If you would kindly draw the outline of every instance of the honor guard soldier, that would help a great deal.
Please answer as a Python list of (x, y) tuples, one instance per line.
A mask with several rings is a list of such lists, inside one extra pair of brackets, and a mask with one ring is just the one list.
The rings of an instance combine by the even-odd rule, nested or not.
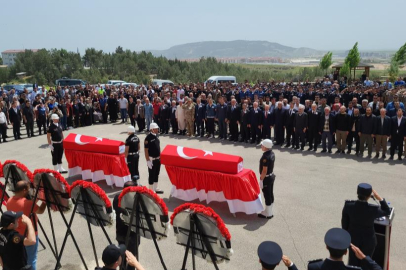
[[(318, 260), (310, 261), (308, 265), (308, 270), (346, 270), (350, 269), (355, 270), (383, 270), (380, 266), (368, 256), (366, 256), (361, 252), (359, 248), (351, 244), (351, 238), (350, 234), (346, 231), (340, 228), (331, 228), (326, 234), (324, 240), (327, 248), (330, 254), (330, 257), (324, 260), (320, 259)], [(349, 247), (360, 260), (361, 262), (361, 267), (345, 265), (343, 261), (343, 256), (347, 254), (347, 250)]]
[(263, 270), (274, 270), (276, 267), (281, 261), (282, 260), (284, 264), (288, 267), (289, 270), (298, 270), (296, 266), (290, 260), (287, 256), (284, 256), (281, 248), (277, 243), (270, 241), (265, 241), (260, 244), (258, 248), (258, 256)]
[(139, 184), (139, 159), (140, 141), (137, 135), (135, 135), (135, 127), (133, 126), (128, 126), (127, 131), (128, 135), (129, 135), (125, 142), (125, 154), (128, 168), (130, 172), (132, 181), (134, 181), (138, 186)]
[(49, 127), (47, 133), (47, 139), (49, 147), (51, 150), (52, 157), (52, 161), (54, 168), (54, 170), (59, 172), (60, 173), (67, 173), (67, 172), (62, 166), (62, 159), (64, 150), (63, 147), (63, 141), (64, 137), (63, 134), (62, 129), (59, 123), (59, 116), (56, 114), (52, 114), (51, 118), (52, 122)]
[(264, 153), (261, 158), (259, 167), (260, 173), (260, 186), (263, 192), (265, 200), (265, 205), (266, 203), (265, 209), (262, 213), (258, 214), (258, 217), (263, 218), (271, 219), (273, 216), (273, 209), (272, 211), (274, 201), (273, 186), (274, 186), (275, 176), (273, 173), (273, 171), (275, 160), (275, 155), (272, 149), (273, 143), (270, 139), (266, 139), (261, 142), (261, 148)]
[[(374, 190), (373, 190), (371, 185), (366, 183), (359, 184), (357, 189), (358, 199), (357, 201), (346, 201), (342, 213), (342, 228), (350, 233), (352, 239), (352, 243), (360, 248), (361, 251), (366, 255), (372, 257), (377, 243), (374, 227), (374, 220), (381, 217), (390, 215), (391, 210), (385, 200)], [(349, 265), (359, 266), (361, 262), (350, 249), (349, 260)], [(371, 197), (375, 200), (379, 200), (380, 206), (367, 203)]]
[(158, 189), (158, 181), (160, 170), (161, 165), (160, 160), (160, 142), (158, 136), (159, 130), (159, 126), (154, 122), (150, 124), (150, 133), (146, 137), (144, 143), (144, 148), (145, 156), (147, 163), (149, 175), (148, 182), (149, 180), (149, 188), (153, 190), (156, 194), (163, 194), (162, 190)]

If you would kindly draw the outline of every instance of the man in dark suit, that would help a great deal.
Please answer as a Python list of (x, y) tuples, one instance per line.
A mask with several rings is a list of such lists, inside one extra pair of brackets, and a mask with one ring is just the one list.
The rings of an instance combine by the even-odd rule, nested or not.
[(161, 134), (168, 134), (169, 130), (169, 122), (171, 114), (170, 107), (167, 102), (167, 99), (165, 98), (163, 103), (160, 105), (159, 110), (159, 114), (158, 112), (160, 124), (161, 130)]
[[(361, 251), (366, 255), (372, 257), (377, 243), (374, 226), (374, 219), (389, 215), (391, 211), (385, 200), (374, 190), (373, 190), (371, 185), (366, 183), (359, 184), (357, 189), (358, 199), (357, 201), (346, 201), (342, 213), (342, 228), (350, 233), (352, 239), (351, 243), (360, 248)], [(356, 257), (354, 252), (350, 250), (349, 259), (349, 264), (355, 266), (360, 266), (361, 264), (360, 260)], [(374, 199), (379, 201), (380, 206), (373, 204), (369, 204), (368, 201), (371, 197)]]
[(388, 138), (391, 134), (391, 119), (387, 116), (386, 115), (386, 109), (382, 108), (380, 111), (380, 116), (376, 117), (376, 122), (374, 126), (375, 130), (374, 131), (374, 136), (376, 140), (376, 153), (375, 158), (379, 158), (379, 152), (382, 147), (382, 159), (386, 159), (387, 143)]
[(17, 101), (13, 101), (12, 106), (9, 111), (9, 119), (13, 126), (13, 132), (15, 140), (21, 139), (20, 129), (21, 117), (20, 111), (18, 110), (17, 105)]
[[(206, 106), (201, 102), (201, 98), (200, 97), (196, 99), (197, 104), (195, 106), (195, 119), (196, 131), (197, 131), (195, 136), (198, 137), (198, 136), (203, 137), (205, 134), (205, 124)], [(231, 130), (231, 125), (230, 128)]]
[(295, 144), (294, 121), (295, 117), (294, 103), (293, 100), (290, 104), (290, 107), (288, 111), (287, 109), (286, 124), (286, 146), (284, 147), (289, 147), (291, 144), (293, 149), (295, 145)]
[(247, 105), (248, 104), (244, 103), (242, 104), (242, 108), (240, 112), (241, 114), (240, 119), (240, 126), (241, 138), (240, 142), (243, 142), (248, 143), (248, 142), (250, 139), (250, 127), (249, 129), (250, 123), (250, 112), (247, 107)]
[(282, 145), (284, 142), (284, 138), (286, 119), (286, 110), (287, 109), (283, 108), (283, 103), (281, 102), (277, 102), (277, 106), (273, 112), (273, 118), (272, 122), (274, 123), (274, 138), (275, 144), (273, 145)]
[(270, 139), (271, 133), (271, 126), (273, 126), (271, 112), (270, 107), (269, 105), (265, 105), (264, 112), (264, 117), (263, 115), (264, 122), (263, 120), (262, 137), (264, 139)]
[(308, 114), (308, 128), (309, 142), (309, 146), (308, 151), (312, 150), (316, 152), (317, 150), (319, 131), (319, 127), (320, 115), (317, 111), (317, 106), (314, 102), (311, 107), (311, 111)]
[(299, 105), (299, 110), (295, 117), (293, 127), (294, 125), (295, 139), (295, 145), (296, 145), (295, 149), (299, 150), (299, 139), (301, 143), (301, 150), (304, 150), (305, 142), (305, 136), (308, 124), (308, 120), (307, 115), (304, 111), (305, 107), (304, 105)]
[(263, 115), (262, 110), (258, 108), (258, 103), (254, 101), (253, 106), (253, 107), (250, 111), (250, 125), (251, 139), (251, 143), (254, 143), (259, 144), (261, 136), (261, 131), (263, 123)]
[[(320, 117), (319, 126), (319, 135), (321, 135), (322, 145), (322, 153), (323, 153), (327, 152), (326, 146), (328, 149), (328, 153), (332, 153), (332, 149), (333, 141), (332, 139), (334, 135), (336, 130), (335, 125), (335, 121), (334, 117), (335, 117), (331, 112), (331, 111), (330, 107), (325, 107), (323, 112)], [(327, 139), (328, 141), (328, 145), (327, 147), (326, 144)]]
[(230, 141), (232, 141), (237, 142), (239, 134), (238, 130), (238, 126), (240, 121), (240, 109), (237, 105), (236, 99), (232, 99), (230, 105), (227, 109), (227, 120), (229, 124), (230, 134), (231, 134)]
[(358, 134), (359, 126), (359, 121), (360, 117), (359, 110), (358, 108), (355, 108), (350, 118), (350, 130), (348, 135), (347, 140), (348, 149), (347, 154), (350, 154), (352, 148), (353, 142), (355, 139), (356, 147), (356, 153), (357, 157), (359, 155), (360, 143), (360, 139)]
[(172, 100), (171, 103), (171, 109), (170, 107), (171, 116), (170, 120), (172, 129), (172, 134), (177, 134), (178, 132), (178, 123), (176, 117), (176, 115), (177, 105), (175, 100)]
[[(360, 249), (351, 243), (352, 238), (348, 232), (342, 229), (338, 228), (331, 228), (326, 234), (324, 239), (325, 243), (330, 255), (330, 258), (324, 260), (320, 259), (318, 260), (310, 261), (308, 265), (308, 270), (345, 270), (349, 269), (358, 270), (383, 270), (380, 266), (368, 256), (365, 256)], [(349, 248), (356, 256), (360, 260), (362, 268), (350, 265), (345, 265), (343, 261), (343, 256), (346, 255)]]
[(403, 147), (403, 142), (406, 138), (406, 119), (403, 115), (403, 111), (400, 107), (396, 112), (396, 116), (392, 117), (391, 128), (391, 138), (390, 159), (393, 160), (394, 154), (397, 147), (398, 151), (398, 159), (402, 161), (401, 155), (402, 157)]

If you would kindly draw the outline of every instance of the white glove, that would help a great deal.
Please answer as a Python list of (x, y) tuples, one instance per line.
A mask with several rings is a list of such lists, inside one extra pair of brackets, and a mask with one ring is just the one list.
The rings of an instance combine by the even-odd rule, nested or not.
[(263, 189), (263, 180), (260, 180), (260, 189)]
[(153, 165), (152, 161), (148, 160), (147, 163), (148, 168), (151, 169), (152, 169)]
[(51, 151), (54, 151), (54, 148), (52, 144), (49, 144), (49, 149), (50, 147)]

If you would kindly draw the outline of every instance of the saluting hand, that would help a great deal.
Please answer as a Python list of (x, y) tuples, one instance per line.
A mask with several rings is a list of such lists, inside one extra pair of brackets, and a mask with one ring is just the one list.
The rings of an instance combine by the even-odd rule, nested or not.
[(359, 248), (352, 244), (351, 243), (351, 248), (355, 254), (356, 257), (360, 260), (362, 260), (366, 258), (365, 254), (363, 254), (363, 253)]
[(373, 189), (372, 192), (374, 197), (379, 201), (383, 200), (381, 196)]
[(292, 262), (289, 258), (288, 256), (284, 255), (283, 254), (282, 260), (284, 263), (286, 267), (290, 267), (292, 263)]

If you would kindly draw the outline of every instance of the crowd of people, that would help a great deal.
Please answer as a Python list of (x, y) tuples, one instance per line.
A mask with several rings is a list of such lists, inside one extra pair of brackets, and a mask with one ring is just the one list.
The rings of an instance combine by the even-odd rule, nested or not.
[(336, 145), (336, 153), (351, 154), (355, 143), (355, 155), (362, 156), (366, 145), (369, 159), (374, 151), (376, 157), (386, 158), (388, 141), (390, 141), (390, 159), (398, 152), (398, 160), (402, 158), (406, 133), (405, 109), (406, 87), (404, 79), (400, 78), (393, 84), (388, 80), (384, 82), (372, 81), (367, 77), (363, 80), (357, 80), (350, 83), (343, 78), (338, 81), (327, 77), (312, 83), (308, 82), (289, 83), (272, 81), (254, 84), (248, 82), (237, 84), (226, 83), (218, 85), (200, 83), (171, 85), (146, 85), (123, 87), (115, 85), (58, 86), (50, 89), (35, 89), (30, 93), (26, 90), (18, 96), (13, 89), (7, 93), (0, 88), (0, 125), (3, 143), (7, 141), (7, 128), (11, 123), (15, 140), (21, 139), (20, 127), (22, 122), (26, 127), (28, 137), (34, 136), (34, 122), (38, 127), (38, 135), (44, 134), (53, 113), (59, 115), (63, 130), (88, 126), (98, 123), (130, 122), (139, 132), (148, 131), (151, 122), (159, 123), (161, 134), (172, 134), (180, 136), (213, 138), (217, 135), (217, 139), (258, 145), (262, 139), (273, 138), (275, 145), (290, 147), (302, 151), (307, 143), (309, 151), (316, 151), (321, 144), (322, 152), (332, 153), (332, 146)]

